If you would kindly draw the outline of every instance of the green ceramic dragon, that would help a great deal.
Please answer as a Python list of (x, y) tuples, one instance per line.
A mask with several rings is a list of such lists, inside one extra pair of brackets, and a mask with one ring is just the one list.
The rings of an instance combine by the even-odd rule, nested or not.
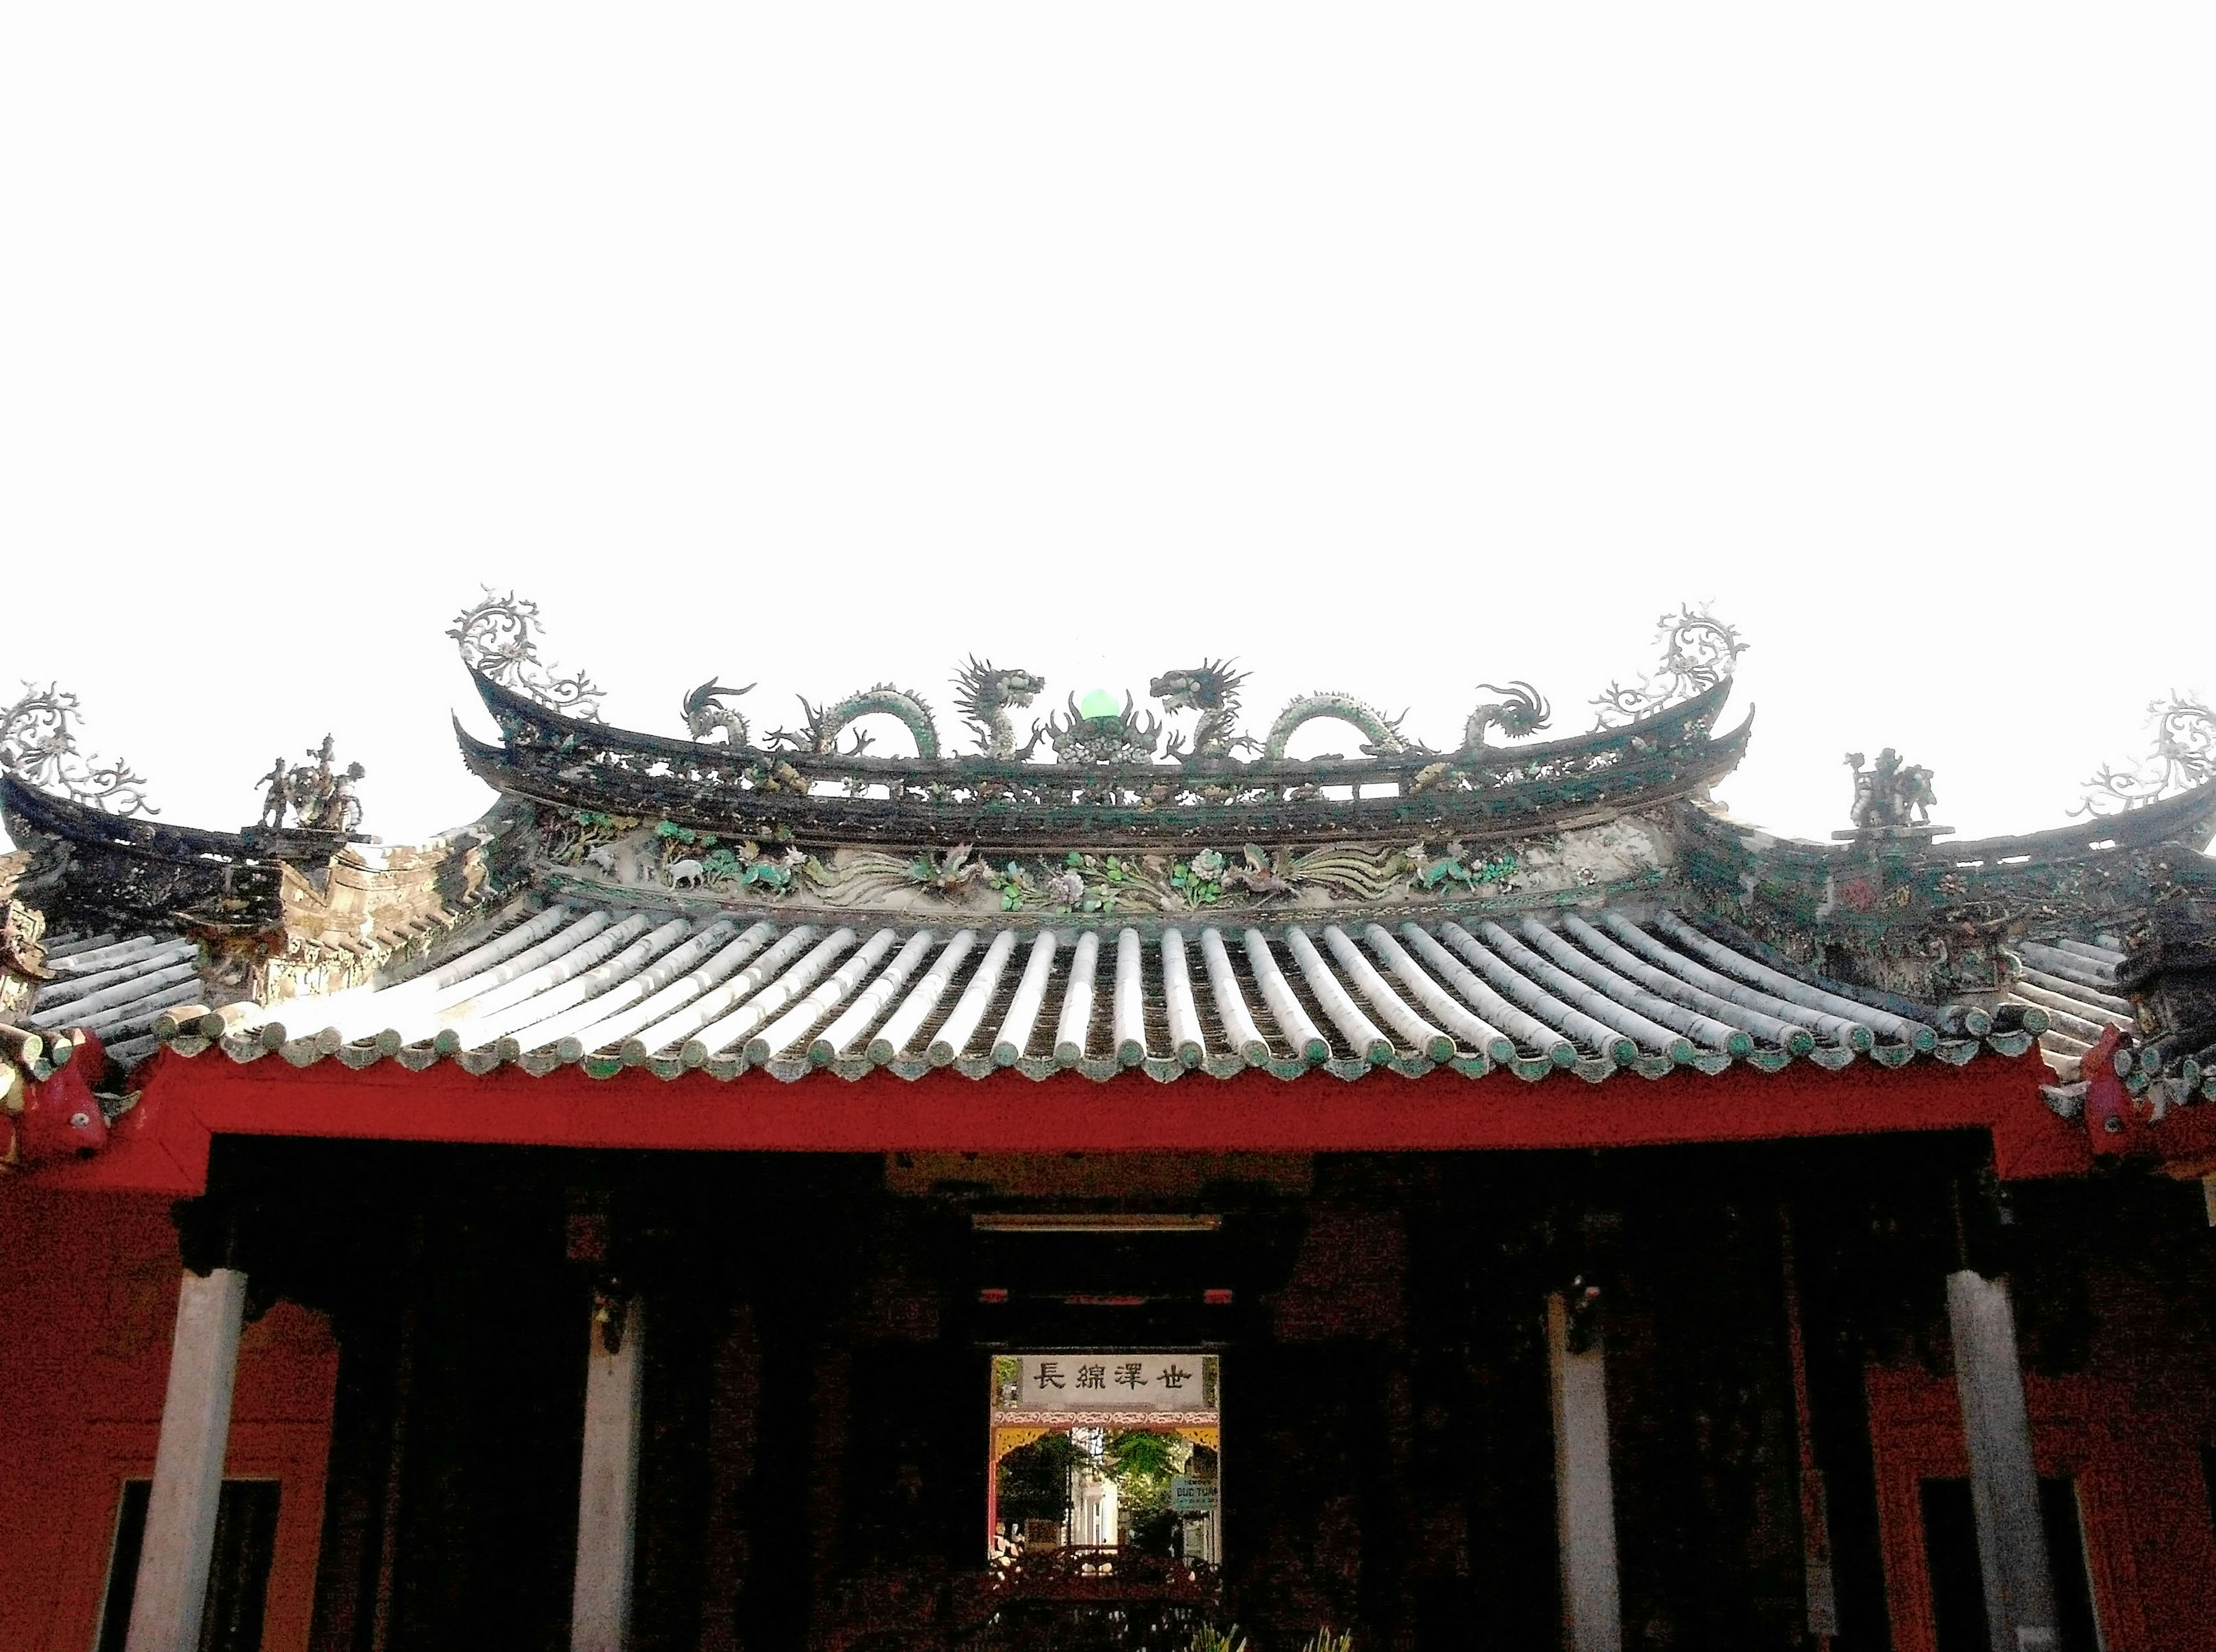
[(982, 756), (1020, 761), (1029, 759), (1043, 736), (1035, 724), (1029, 742), (1019, 748), (1009, 708), (1028, 708), (1045, 685), (1045, 679), (1023, 668), (1000, 668), (973, 655), (957, 672), (957, 709), (982, 740)]
[(1262, 744), (1266, 760), (1283, 760), (1290, 737), (1303, 725), (1313, 721), (1336, 721), (1353, 727), (1367, 738), (1360, 749), (1365, 755), (1398, 754), (1408, 749), (1400, 732), (1400, 718), (1388, 718), (1366, 703), (1351, 696), (1336, 692), (1320, 692), (1296, 698), (1282, 711), (1271, 725)]
[(841, 754), (839, 740), (856, 721), (871, 715), (889, 715), (902, 722), (914, 737), (920, 760), (936, 760), (939, 754), (939, 735), (932, 710), (919, 694), (880, 683), (827, 706), (818, 706), (803, 698), (803, 724), (798, 731), (776, 730), (769, 737), (773, 748), (803, 752), (820, 756), (860, 756), (871, 743), (868, 734), (857, 732), (852, 749)]
[(1167, 755), (1189, 762), (1232, 758), (1238, 751), (1259, 749), (1259, 742), (1237, 732), (1240, 689), (1248, 673), (1231, 672), (1229, 660), (1209, 660), (1196, 667), (1173, 669), (1151, 679), (1148, 691), (1170, 713), (1195, 709), (1202, 714), (1193, 730), (1190, 752), (1185, 750), (1185, 736), (1173, 733), (1166, 748)]

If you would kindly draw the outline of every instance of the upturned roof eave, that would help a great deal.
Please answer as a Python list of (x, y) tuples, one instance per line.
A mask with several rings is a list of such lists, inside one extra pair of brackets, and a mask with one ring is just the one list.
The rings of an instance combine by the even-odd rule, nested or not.
[[(934, 759), (840, 756), (797, 750), (722, 745), (634, 731), (565, 715), (470, 667), (470, 674), (483, 702), (497, 723), (536, 727), (557, 736), (686, 762), (698, 762), (704, 753), (752, 762), (786, 762), (805, 777), (818, 770), (826, 779), (852, 774), (885, 783), (908, 778), (919, 782), (987, 779), (1036, 780), (1061, 765), (1107, 780), (1185, 774), (1237, 779), (1246, 785), (1354, 784), (1380, 782), (1469, 753), (1416, 746), (1387, 756), (1325, 760), (1282, 759), (1273, 761), (1058, 765), (970, 754)], [(1705, 690), (1637, 721), (1547, 741), (1486, 749), (1485, 755), (1528, 768), (1618, 746), (1631, 747), (1716, 718), (1729, 698), (1733, 680), (1727, 676)], [(456, 722), (465, 745), (483, 746)]]
[[(1936, 860), (2003, 862), (2025, 857), (2041, 860), (2100, 852), (2106, 848), (2144, 848), (2172, 842), (2204, 852), (2216, 835), (2216, 780), (2136, 808), (2084, 818), (2038, 832), (1970, 839), (1898, 840), (1899, 851)], [(1727, 834), (1755, 851), (1831, 862), (1846, 861), (1866, 851), (1867, 844), (1851, 841), (1826, 843), (1777, 833), (1733, 816), (1720, 806), (1704, 804), (1693, 813), (1699, 828)]]
[(1593, 824), (1632, 812), (1664, 807), (1699, 795), (1729, 774), (1743, 755), (1742, 734), (1712, 743), (1698, 765), (1680, 765), (1646, 783), (1616, 783), (1623, 771), (1612, 771), (1606, 784), (1568, 791), (1530, 784), (1475, 792), (1309, 801), (1274, 806), (982, 806), (976, 814), (957, 814), (947, 806), (743, 792), (703, 798), (680, 787), (622, 796), (513, 765), (504, 751), (464, 735), (464, 759), (474, 776), (509, 798), (559, 807), (658, 818), (689, 828), (729, 832), (734, 803), (742, 798), (748, 820), (786, 826), (797, 834), (856, 843), (914, 845), (963, 842), (982, 851), (1020, 851), (1075, 843), (1105, 849), (1154, 847), (1171, 836), (1202, 841), (1457, 839), (1472, 844)]
[[(1173, 836), (1322, 840), (1407, 837), (1481, 841), (1600, 820), (1701, 793), (1731, 772), (1744, 757), (1753, 718), (1714, 738), (1699, 732), (1726, 699), (1727, 682), (1650, 719), (1580, 739), (1488, 751), (1492, 765), (1538, 777), (1461, 789), (1422, 786), (1423, 770), (1451, 760), (1434, 752), (1362, 762), (1244, 764), (1198, 771), (1179, 764), (1054, 765), (962, 758), (933, 762), (838, 758), (732, 748), (730, 765), (791, 762), (805, 782), (876, 775), (907, 791), (1006, 779), (1031, 785), (1197, 788), (1216, 781), (1245, 789), (1349, 785), (1355, 797), (1178, 804), (1024, 801), (980, 796), (963, 801), (822, 795), (791, 788), (728, 785), (594, 765), (591, 753), (611, 749), (722, 772), (727, 747), (612, 731), (548, 710), (478, 675), (477, 681), (505, 728), (533, 728), (537, 737), (526, 742), (482, 740), (455, 719), (457, 741), (470, 771), (504, 795), (558, 807), (655, 817), (689, 827), (729, 833), (737, 810), (753, 832), (773, 821), (797, 833), (858, 842), (914, 844), (959, 840), (983, 849), (1019, 851), (1065, 838), (1101, 847), (1145, 847)], [(1555, 763), (1615, 750), (1628, 752), (1628, 761), (1567, 774), (1539, 774)], [(1363, 786), (1396, 786), (1392, 796), (1359, 796)], [(582, 748), (585, 762), (566, 765), (557, 754)]]

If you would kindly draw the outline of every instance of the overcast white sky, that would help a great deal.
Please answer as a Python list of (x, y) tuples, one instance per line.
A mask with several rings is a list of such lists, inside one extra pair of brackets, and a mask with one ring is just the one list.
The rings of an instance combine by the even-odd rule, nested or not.
[(1656, 616), (1705, 598), (1751, 638), (1739, 696), (1761, 708), (1751, 758), (1721, 794), (1741, 815), (1819, 838), (1845, 821), (1844, 751), (1892, 744), (1936, 770), (1942, 819), (1973, 835), (2056, 825), (2096, 764), (2143, 750), (2149, 697), (2215, 683), (2216, 427), (2216, 12), (2207, 7), (1388, 7), (132, 8), (18, 4), (0, 15), (0, 699), (22, 678), (58, 678), (83, 697), (90, 745), (136, 763), (168, 819), (231, 827), (255, 814), (255, 777), (330, 732), (366, 765), (368, 828), (400, 841), (476, 815), (487, 799), (454, 756), (449, 709), (483, 722), (443, 630), (486, 580), (537, 597), (557, 658), (595, 674), (612, 722), (676, 734), (680, 693), (708, 675), (751, 682), (755, 723), (888, 676), (949, 706), (948, 667), (972, 649), (1043, 672), (1053, 700), (1222, 653), (1251, 666), (1250, 723), (1314, 686), (1359, 692), (1450, 742), (1482, 679), (1533, 679), (1574, 731), (1592, 693), (1652, 664)]

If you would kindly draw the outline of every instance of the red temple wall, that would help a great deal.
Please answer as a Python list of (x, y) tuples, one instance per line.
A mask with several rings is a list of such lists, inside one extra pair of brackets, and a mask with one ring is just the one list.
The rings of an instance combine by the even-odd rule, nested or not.
[[(7, 1399), (6, 1443), (0, 1446), (0, 1645), (15, 1652), (86, 1652), (97, 1632), (122, 1482), (151, 1477), (181, 1271), (166, 1199), (70, 1193), (19, 1183), (0, 1188), (0, 1371)], [(303, 1652), (308, 1642), (337, 1353), (321, 1317), (283, 1303), (243, 1332), (225, 1474), (280, 1482), (279, 1519), (264, 1619), (266, 1652)]]
[[(2201, 1652), (2216, 1644), (2216, 1534), (2199, 1451), (2216, 1441), (2216, 1387), (2163, 1301), (2121, 1292), (2108, 1296), (2084, 1373), (2053, 1377), (2027, 1371), (2025, 1383), (2038, 1473), (2076, 1479), (2089, 1573), (2106, 1652)], [(1919, 1495), (1921, 1480), (1968, 1474), (1959, 1401), (1953, 1378), (1914, 1367), (1872, 1369), (1866, 1378), (1885, 1569), (1896, 1652), (1933, 1652), (1935, 1631)], [(2053, 1556), (2058, 1567), (2077, 1557)]]

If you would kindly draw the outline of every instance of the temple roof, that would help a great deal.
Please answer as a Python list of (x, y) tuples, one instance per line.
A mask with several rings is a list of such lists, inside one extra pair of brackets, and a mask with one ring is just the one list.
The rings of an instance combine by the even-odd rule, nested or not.
[[(1471, 742), (1448, 752), (1400, 740), (1394, 723), (1351, 695), (1303, 696), (1281, 714), (1261, 756), (1247, 762), (1224, 753), (1155, 760), (1159, 722), (1130, 705), (1087, 720), (1073, 701), (1070, 715), (1092, 755), (1042, 763), (1010, 752), (944, 758), (926, 728), (917, 743), (933, 755), (883, 758), (840, 749), (838, 733), (877, 709), (883, 690), (849, 697), (857, 707), (819, 736), (772, 747), (637, 734), (572, 716), (476, 670), (471, 678), (503, 737), (493, 745), (455, 727), (469, 768), (502, 795), (578, 810), (652, 818), (725, 835), (907, 846), (959, 842), (988, 851), (1069, 845), (1161, 846), (1228, 833), (1306, 844), (1383, 836), (1481, 838), (1536, 831), (1706, 791), (1744, 756), (1751, 720), (1720, 736), (1712, 732), (1731, 689), (1722, 674), (1680, 700), (1638, 708), (1643, 715), (1573, 738), (1511, 746), (1488, 743), (1500, 703), (1480, 707)], [(1282, 754), (1290, 728), (1322, 722), (1344, 724), (1370, 740), (1361, 756), (1293, 759)]]
[(25, 1019), (34, 1030), (52, 1031), (82, 1029), (99, 1035), (114, 1058), (128, 1066), (160, 1047), (153, 1029), (163, 1010), (200, 1002), (207, 996), (200, 945), (192, 938), (172, 935), (144, 934), (123, 937), (111, 933), (73, 937), (47, 945), (43, 961), (52, 977), (38, 990)]
[[(778, 922), (525, 899), (410, 968), (347, 992), (165, 1017), (162, 1027), (188, 1054), (218, 1047), (235, 1059), (398, 1061), (413, 1069), (450, 1059), (477, 1072), (509, 1062), (537, 1074), (573, 1063), (601, 1078), (637, 1065), (672, 1078), (695, 1067), (727, 1079), (758, 1066), (786, 1080), (822, 1069), (849, 1079), (878, 1068), (909, 1078), (946, 1065), (976, 1078), (1008, 1066), (1037, 1078), (1071, 1069), (1099, 1080), (1136, 1067), (1159, 1079), (1263, 1066), (1287, 1078), (1318, 1067), (1347, 1079), (1386, 1067), (1410, 1076), (1445, 1064), (1474, 1077), (1503, 1066), (1531, 1080), (1567, 1071), (1594, 1081), (1626, 1070), (1656, 1078), (1682, 1066), (1716, 1072), (1737, 1061), (1773, 1071), (1799, 1058), (1836, 1069), (1864, 1056), (1891, 1067), (1925, 1055), (1959, 1066), (1985, 1047), (2021, 1054), (2047, 1023), (2040, 1008), (1923, 1004), (1794, 973), (1726, 924), (1656, 905), (1617, 905), (1505, 919), (1371, 921), (1174, 926)], [(161, 994), (190, 996), (189, 966)]]
[[(419, 845), (382, 847), (360, 836), (355, 780), (327, 740), (308, 765), (274, 770), (261, 826), (219, 832), (145, 818), (137, 776), (76, 754), (69, 696), (34, 690), (0, 730), (0, 809), (22, 844), (0, 885), (54, 930), (30, 1023), (95, 1031), (127, 1066), (161, 1046), (252, 1059), (617, 1071), (919, 1075), (927, 1071), (1179, 1074), (1511, 1069), (1524, 1078), (1939, 1059), (2041, 1048), (2065, 1083), (2104, 1035), (2138, 1038), (2121, 949), (2181, 850), (2195, 860), (2216, 826), (2216, 719), (2193, 703), (2170, 702), (2150, 762), (2097, 776), (2085, 819), (2028, 835), (1954, 844), (1930, 820), (1931, 776), (1889, 751), (1856, 773), (1851, 826), (1827, 844), (1783, 839), (1725, 815), (1707, 792), (1745, 754), (1751, 721), (1717, 734), (1741, 643), (1727, 626), (1690, 610), (1665, 617), (1661, 668), (1599, 696), (1589, 732), (1541, 740), (1553, 709), (1530, 684), (1487, 688), (1454, 750), (1423, 748), (1373, 705), (1338, 691), (1298, 697), (1256, 735), (1239, 727), (1239, 673), (1216, 660), (1154, 679), (1160, 717), (1096, 691), (1022, 733), (1013, 716), (1045, 686), (1033, 672), (967, 661), (957, 703), (980, 749), (956, 755), (922, 696), (883, 685), (804, 711), (798, 728), (755, 736), (734, 689), (711, 679), (684, 697), (685, 739), (608, 728), (589, 680), (540, 664), (534, 609), (489, 594), (454, 629), (499, 740), (459, 734), (465, 761), (502, 793), (483, 820)], [(1319, 722), (1353, 730), (1359, 755), (1291, 758), (1292, 734)], [(889, 715), (907, 727), (914, 756), (874, 755), (864, 724)], [(2201, 1069), (2164, 1044), (2161, 1060), (2197, 1096)]]
[(2102, 935), (2090, 942), (2062, 937), (2051, 944), (2024, 942), (2016, 947), (2023, 966), (2007, 988), (2010, 1001), (2041, 1007), (2049, 1018), (2041, 1040), (2042, 1049), (2059, 1072), (2075, 1078), (2078, 1062), (2108, 1029), (2130, 1031), (2137, 1026), (2133, 1006), (2118, 985), (2117, 973), (2125, 955), (2114, 936)]

